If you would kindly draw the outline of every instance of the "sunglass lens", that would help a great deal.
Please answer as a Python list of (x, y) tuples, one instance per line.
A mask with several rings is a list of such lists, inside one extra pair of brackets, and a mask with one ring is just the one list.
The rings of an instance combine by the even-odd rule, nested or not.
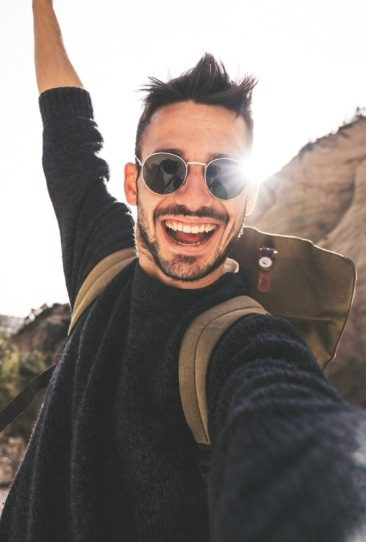
[(184, 180), (186, 171), (184, 162), (179, 158), (166, 153), (156, 153), (146, 159), (143, 170), (143, 175), (146, 185), (154, 192), (160, 194), (169, 194), (174, 192), (180, 187)]
[(246, 181), (240, 163), (234, 160), (224, 158), (220, 158), (211, 162), (207, 167), (206, 174), (207, 184), (210, 191), (215, 197), (226, 200), (231, 199), (239, 195), (244, 189), (246, 185)]

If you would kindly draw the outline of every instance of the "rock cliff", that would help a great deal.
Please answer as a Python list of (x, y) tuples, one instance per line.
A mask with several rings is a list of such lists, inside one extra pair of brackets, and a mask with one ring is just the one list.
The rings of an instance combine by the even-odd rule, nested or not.
[(304, 237), (329, 250), (341, 253), (351, 258), (356, 265), (358, 276), (355, 298), (344, 334), (336, 358), (326, 369), (326, 375), (340, 391), (343, 397), (353, 403), (366, 407), (366, 118), (359, 110), (352, 122), (344, 125), (336, 132), (307, 145), (279, 172), (263, 183), (258, 198), (256, 209), (248, 219), (247, 223), (266, 231)]

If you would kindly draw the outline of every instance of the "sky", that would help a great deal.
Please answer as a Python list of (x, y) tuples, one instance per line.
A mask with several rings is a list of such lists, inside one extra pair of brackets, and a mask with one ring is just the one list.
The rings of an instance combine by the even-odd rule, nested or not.
[[(123, 201), (123, 164), (133, 158), (135, 132), (142, 105), (139, 89), (151, 75), (165, 80), (191, 68), (207, 50), (223, 61), (232, 78), (239, 78), (247, 73), (254, 74), (259, 81), (253, 95), (254, 140), (253, 159), (253, 175), (260, 183), (288, 163), (304, 144), (337, 129), (342, 123), (351, 119), (357, 107), (366, 107), (365, 33), (366, 7), (364, 0), (228, 0), (224, 1), (210, 0), (175, 2), (163, 0), (132, 2), (118, 0), (54, 0), (68, 53), (85, 87), (91, 93), (96, 119), (105, 140), (102, 156), (108, 161), (111, 171), (109, 190), (118, 199)], [(0, 288), (0, 314), (23, 316), (43, 304), (68, 301), (64, 280), (58, 228), (47, 191), (41, 163), (42, 133), (33, 63), (32, 0), (0, 0), (0, 67), (1, 71), (0, 130), (0, 227), (1, 243)]]

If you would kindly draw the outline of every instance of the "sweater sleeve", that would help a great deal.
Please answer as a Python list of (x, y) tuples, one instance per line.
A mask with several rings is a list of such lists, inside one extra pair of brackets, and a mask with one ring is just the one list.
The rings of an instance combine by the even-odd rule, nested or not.
[(43, 125), (43, 167), (46, 178), (48, 191), (54, 208), (60, 232), (64, 273), (71, 306), (73, 306), (77, 293), (83, 281), (92, 268), (103, 258), (114, 251), (134, 245), (133, 232), (133, 220), (128, 207), (123, 203), (118, 201), (107, 191), (106, 182), (109, 178), (108, 165), (98, 154), (103, 144), (103, 139), (93, 118), (93, 110), (89, 93), (83, 89), (67, 87), (48, 90), (41, 94), (39, 101)]
[(209, 504), (214, 541), (249, 542), (353, 542), (366, 540), (366, 414), (363, 410), (347, 404), (327, 381), (308, 348), (291, 324), (285, 320), (269, 316), (251, 316), (238, 321), (224, 336), (216, 347), (210, 366), (207, 384), (208, 388), (209, 428), (213, 443), (213, 454), (208, 484)]

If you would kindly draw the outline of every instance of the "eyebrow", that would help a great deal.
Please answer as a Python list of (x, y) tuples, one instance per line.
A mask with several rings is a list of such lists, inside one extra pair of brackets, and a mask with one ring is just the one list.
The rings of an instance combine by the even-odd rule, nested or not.
[[(179, 156), (188, 162), (187, 158), (183, 150), (182, 149), (174, 148), (160, 148), (155, 150), (154, 149), (154, 153), (158, 153), (163, 152), (173, 154), (175, 154)], [(234, 157), (230, 155), (225, 153), (212, 153), (214, 154), (210, 154), (207, 161), (211, 161), (218, 158), (232, 158)]]

